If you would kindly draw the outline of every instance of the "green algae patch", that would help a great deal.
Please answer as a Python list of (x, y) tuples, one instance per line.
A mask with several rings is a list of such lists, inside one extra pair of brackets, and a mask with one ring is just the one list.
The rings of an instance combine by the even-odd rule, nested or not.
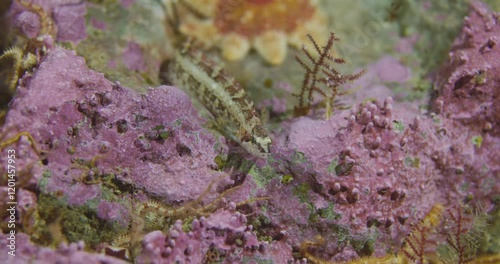
[[(118, 1), (93, 1), (98, 4), (88, 5), (86, 19), (88, 37), (79, 43), (75, 48), (79, 55), (85, 57), (88, 65), (93, 69), (105, 73), (106, 78), (113, 80), (119, 80), (124, 86), (137, 88), (143, 92), (150, 86), (158, 86), (160, 82), (158, 75), (160, 63), (172, 49), (165, 32), (163, 20), (164, 14), (160, 12), (161, 8), (160, 4), (154, 1), (139, 0), (126, 8)], [(133, 63), (127, 62), (126, 58), (128, 54), (137, 60)]]
[(283, 176), (281, 182), (281, 183), (286, 184), (290, 184), (293, 180), (294, 179), (292, 175), (288, 174), (284, 175)]
[(48, 170), (44, 170), (40, 179), (38, 183), (38, 189), (42, 191), (46, 190), (47, 186), (49, 182), (49, 178), (50, 178), (52, 173)]
[(483, 0), (483, 2), (485, 2), (492, 10), (496, 12), (500, 12), (500, 1), (496, 0)]
[(248, 174), (251, 175), (254, 180), (256, 184), (259, 188), (264, 188), (273, 178), (277, 177), (275, 170), (270, 166), (265, 166), (259, 170), (256, 165), (252, 166)]
[(55, 246), (64, 241), (73, 242), (77, 242), (83, 240), (88, 248), (95, 248), (99, 243), (112, 241), (117, 235), (122, 233), (123, 226), (113, 221), (106, 221), (99, 218), (94, 207), (96, 207), (97, 201), (91, 202), (82, 206), (69, 206), (65, 201), (49, 195), (40, 194), (38, 198), (37, 211), (35, 218), (35, 233), (33, 236), (36, 242), (43, 245), (50, 245)]
[(309, 184), (307, 183), (302, 183), (302, 184), (295, 186), (295, 188), (293, 190), (293, 194), (298, 197), (299, 201), (303, 203), (308, 203), (310, 199), (309, 198), (309, 191), (311, 188)]
[(329, 174), (333, 174), (337, 175), (336, 172), (336, 168), (338, 165), (338, 161), (337, 159), (333, 159), (329, 165), (327, 169), (327, 170)]
[(317, 212), (319, 216), (320, 217), (327, 220), (336, 220), (341, 218), (341, 214), (336, 213), (334, 210), (334, 204), (332, 203), (328, 203), (328, 207), (324, 208), (319, 208), (317, 211)]
[(405, 126), (403, 122), (399, 121), (393, 121), (393, 124), (392, 124), (394, 131), (398, 132), (396, 133), (400, 133), (404, 132), (405, 128)]
[(483, 140), (482, 136), (476, 136), (472, 137), (472, 141), (471, 139), (473, 145), (474, 145), (478, 148), (480, 148), (482, 144)]

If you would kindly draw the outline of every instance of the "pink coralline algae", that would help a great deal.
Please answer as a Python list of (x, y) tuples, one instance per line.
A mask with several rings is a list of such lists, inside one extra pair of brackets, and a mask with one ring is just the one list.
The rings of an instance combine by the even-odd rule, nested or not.
[(399, 62), (395, 59), (389, 56), (386, 56), (379, 60), (375, 66), (377, 74), (382, 82), (402, 82), (406, 81), (411, 78), (411, 73), (409, 68), (404, 66)]
[[(25, 135), (8, 147), (15, 148), (19, 168), (17, 202), (17, 215), (23, 230), (17, 233), (18, 256), (21, 261), (40, 259), (47, 262), (69, 262), (84, 258), (91, 262), (122, 263), (107, 256), (84, 252), (84, 244), (79, 241), (84, 234), (67, 232), (68, 226), (85, 229), (82, 214), (64, 218), (76, 222), (61, 229), (60, 236), (77, 243), (63, 244), (54, 250), (30, 243), (28, 234), (44, 234), (43, 220), (52, 226), (65, 225), (42, 216), (54, 200), (64, 205), (65, 215), (81, 210), (102, 222), (118, 223), (124, 233), (115, 235), (113, 230), (98, 230), (113, 234), (84, 241), (92, 250), (111, 249), (130, 253), (127, 260), (143, 263), (306, 263), (309, 256), (326, 261), (348, 261), (364, 256), (380, 257), (398, 252), (414, 226), (437, 204), (452, 208), (464, 205), (490, 212), (500, 204), (500, 93), (500, 14), (492, 14), (476, 2), (452, 48), (449, 60), (436, 75), (436, 91), (425, 111), (408, 102), (400, 103), (384, 82), (407, 83), (411, 76), (410, 70), (393, 57), (385, 56), (351, 87), (361, 86), (351, 110), (335, 111), (329, 120), (318, 118), (319, 112), (298, 118), (288, 119), (272, 127), (273, 144), (268, 158), (256, 159), (207, 129), (187, 95), (176, 87), (161, 86), (140, 94), (107, 79), (100, 73), (89, 69), (84, 59), (65, 49), (49, 47), (36, 69), (21, 78), (0, 135), (3, 142), (21, 132), (30, 133), (34, 143)], [(285, 101), (274, 96), (260, 102), (261, 108), (270, 108), (271, 115), (286, 115)], [(127, 54), (137, 55), (123, 58), (131, 69), (141, 66), (140, 47), (131, 42)], [(25, 22), (32, 14), (17, 15), (25, 34), (36, 35), (36, 18), (32, 24)], [(0, 252), (6, 255), (7, 234), (3, 233)], [(214, 188), (207, 188), (212, 181), (228, 175), (230, 180), (219, 180)], [(6, 149), (2, 149), (0, 163), (6, 164)], [(8, 190), (2, 186), (0, 194), (6, 197)], [(313, 245), (304, 251), (305, 241)], [(10, 216), (2, 213), (4, 223)]]
[(134, 42), (129, 42), (128, 46), (124, 52), (123, 53), (123, 58), (122, 56), (123, 63), (129, 70), (138, 71), (145, 71), (146, 67), (144, 63), (143, 53), (141, 49), (140, 45)]
[[(316, 255), (340, 261), (352, 259), (352, 254), (347, 252), (346, 238), (358, 254), (365, 254), (368, 247), (377, 256), (386, 255), (388, 245), (398, 245), (410, 230), (410, 225), (423, 217), (435, 203), (464, 203), (478, 206), (489, 212), (499, 202), (500, 184), (499, 178), (500, 162), (497, 153), (500, 148), (500, 140), (498, 130), (498, 79), (500, 69), (499, 50), (494, 41), (500, 30), (497, 14), (490, 14), (483, 7), (476, 4), (472, 13), (466, 20), (465, 28), (452, 49), (451, 60), (443, 70), (444, 74), (439, 77), (443, 86), (433, 104), (434, 110), (440, 114), (420, 115), (412, 109), (396, 103), (389, 97), (383, 103), (376, 101), (361, 104), (348, 112), (339, 113), (328, 120), (317, 120), (305, 117), (284, 122), (280, 133), (276, 134), (275, 143), (283, 148), (296, 148), (312, 165), (312, 169), (293, 178), (305, 177), (292, 182), (296, 192), (301, 189), (309, 199), (311, 210), (308, 218), (316, 217), (314, 227), (301, 225), (304, 214), (297, 213), (298, 206), (293, 206), (296, 217), (286, 227), (281, 224), (284, 219), (275, 220), (271, 214), (277, 211), (286, 212), (286, 205), (270, 202), (274, 208), (265, 213), (271, 220), (271, 225), (287, 230), (287, 234), (299, 233), (311, 240), (317, 235), (324, 236), (326, 243)], [(323, 217), (329, 205), (333, 208), (330, 217)], [(331, 232), (318, 232), (313, 230), (320, 227), (331, 229)], [(375, 244), (370, 244), (376, 229), (377, 235)], [(291, 192), (283, 188), (278, 193)], [(294, 241), (291, 234), (286, 240)], [(287, 217), (286, 213), (277, 216)]]
[(24, 34), (31, 38), (38, 36), (44, 25), (41, 22), (40, 14), (35, 14), (34, 12), (39, 6), (46, 16), (44, 20), (54, 20), (57, 34), (56, 40), (61, 42), (68, 41), (77, 44), (87, 37), (85, 22), (86, 7), (86, 3), (78, 0), (64, 0), (60, 1), (52, 0), (31, 0), (27, 1), (13, 1), (13, 4), (10, 10), (10, 14), (13, 19), (15, 25), (19, 27)]
[(485, 132), (488, 136), (500, 135), (500, 90), (498, 86), (500, 79), (500, 14), (496, 13), (492, 14), (482, 5), (476, 4), (474, 12), (465, 19), (464, 26), (461, 34), (456, 40), (450, 53), (450, 60), (442, 69), (437, 82), (440, 88), (438, 96), (433, 103), (433, 109), (450, 119), (468, 127), (478, 133)]
[(222, 261), (222, 263), (241, 263), (245, 259), (255, 259), (265, 255), (266, 243), (259, 242), (255, 234), (252, 230), (252, 226), (247, 224), (247, 219), (245, 215), (234, 211), (235, 205), (233, 202), (232, 209), (220, 210), (207, 217), (203, 217), (193, 220), (191, 224), (188, 232), (184, 231), (183, 222), (178, 220), (169, 231), (167, 236), (160, 231), (154, 231), (146, 235), (143, 240), (143, 250), (141, 254), (136, 260), (140, 263), (208, 263)]
[[(347, 89), (352, 91), (356, 98), (367, 98), (376, 99), (383, 102), (385, 98), (394, 96), (394, 92), (385, 84), (389, 83), (396, 84), (403, 86), (408, 86), (408, 83), (412, 76), (410, 69), (395, 58), (390, 56), (384, 56), (374, 63), (366, 67), (366, 73), (354, 82), (346, 85)], [(341, 102), (346, 101), (345, 98), (340, 98)], [(345, 102), (348, 104), (353, 104), (356, 102)]]
[(15, 22), (15, 24), (27, 37), (31, 38), (35, 38), (38, 36), (40, 29), (40, 19), (35, 13), (31, 12), (23, 12), (18, 15), (18, 16)]
[(98, 205), (97, 210), (97, 214), (99, 218), (104, 220), (111, 221), (116, 221), (122, 225), (125, 228), (128, 224), (130, 219), (129, 218), (129, 211), (127, 207), (119, 203), (113, 202), (103, 201)]
[[(8, 223), (15, 223), (15, 219), (19, 219), (27, 225), (34, 225), (35, 220), (31, 218), (31, 213), (36, 209), (37, 203), (37, 196), (33, 193), (27, 190), (23, 189), (18, 189), (17, 198), (16, 210), (14, 211), (14, 215), (11, 214), (11, 210), (12, 204), (9, 204), (7, 199), (0, 201), (0, 208), (2, 208), (2, 212), (0, 215), (1, 219), (11, 222)], [(9, 197), (9, 193), (12, 193), (12, 189), (2, 186), (0, 189), (0, 194), (3, 197)]]
[(446, 183), (452, 185), (462, 195), (468, 194), (469, 199), (481, 199), (484, 207), (488, 209), (500, 202), (500, 158), (498, 154), (500, 147), (500, 13), (490, 13), (484, 4), (476, 2), (470, 15), (465, 18), (464, 27), (452, 47), (449, 60), (441, 70), (436, 82), (436, 86), (441, 87), (431, 105), (433, 110), (443, 116), (442, 120), (446, 129), (441, 132), (454, 141), (448, 150), (442, 149), (432, 154), (439, 165), (439, 169), (446, 174)]
[(29, 236), (21, 233), (15, 235), (15, 246), (16, 250), (14, 251), (15, 257), (8, 256), (9, 249), (8, 245), (9, 239), (9, 234), (0, 234), (0, 253), (4, 255), (2, 262), (7, 264), (30, 263), (82, 263), (83, 260), (86, 263), (97, 263), (120, 264), (129, 263), (118, 259), (103, 255), (90, 253), (84, 251), (85, 244), (82, 242), (67, 244), (62, 244), (56, 249), (36, 245), (31, 242)]
[[(337, 229), (337, 234), (333, 231), (320, 234), (328, 241), (336, 241), (335, 236), (349, 236), (352, 244), (369, 241), (375, 229), (379, 230), (377, 241), (386, 241), (381, 248), (374, 246), (377, 255), (383, 255), (386, 250), (386, 245), (399, 241), (409, 232), (410, 223), (423, 217), (439, 197), (434, 179), (437, 177), (434, 163), (427, 152), (435, 145), (442, 144), (440, 139), (432, 132), (423, 137), (423, 131), (431, 131), (432, 122), (417, 115), (411, 120), (396, 113), (392, 98), (387, 98), (383, 104), (377, 102), (361, 105), (346, 115), (340, 114), (327, 121), (315, 120), (305, 117), (291, 121), (286, 133), (278, 136), (278, 143), (301, 151), (313, 166), (307, 183), (311, 191), (306, 189), (308, 196), (314, 199), (314, 211), (324, 212), (331, 211), (329, 217), (319, 217), (317, 225)], [(337, 252), (339, 258), (345, 244), (332, 243), (336, 246), (328, 248), (329, 255)], [(303, 227), (301, 230), (288, 230), (288, 233), (302, 232), (312, 239), (316, 234)], [(358, 251), (368, 244), (356, 245)], [(420, 205), (410, 210), (414, 204)], [(295, 224), (300, 224), (299, 220), (294, 220)]]
[[(43, 164), (34, 165), (33, 183), (41, 179), (39, 187), (44, 193), (63, 193), (71, 205), (80, 205), (101, 195), (100, 183), (110, 175), (166, 202), (178, 202), (193, 199), (203, 192), (207, 182), (221, 174), (213, 170), (217, 167), (214, 161), (216, 155), (224, 153), (223, 145), (207, 131), (201, 128), (202, 119), (198, 117), (189, 99), (184, 93), (173, 87), (159, 87), (141, 95), (119, 85), (107, 81), (101, 74), (88, 69), (84, 60), (71, 52), (56, 47), (43, 61), (34, 75), (25, 77), (18, 89), (16, 99), (7, 118), (5, 128), (12, 127), (31, 133), (39, 146), (46, 154)], [(24, 160), (31, 155), (33, 163), (35, 155), (27, 153)]]

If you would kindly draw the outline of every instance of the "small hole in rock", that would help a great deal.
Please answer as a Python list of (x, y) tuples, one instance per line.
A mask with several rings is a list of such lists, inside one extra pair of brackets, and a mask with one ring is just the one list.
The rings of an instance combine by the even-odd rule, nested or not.
[(176, 149), (178, 153), (179, 157), (180, 155), (181, 157), (186, 155), (191, 156), (191, 149), (185, 145), (180, 143), (176, 145)]

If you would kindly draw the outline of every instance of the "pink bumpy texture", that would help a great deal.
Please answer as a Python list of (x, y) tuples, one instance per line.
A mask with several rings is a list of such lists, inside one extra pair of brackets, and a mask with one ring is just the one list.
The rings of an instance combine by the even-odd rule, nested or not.
[[(67, 50), (56, 48), (47, 55), (33, 76), (25, 76), (18, 88), (17, 94), (7, 118), (5, 127), (27, 132), (33, 136), (40, 149), (47, 153), (43, 163), (34, 163), (35, 155), (27, 153), (24, 157), (24, 163), (31, 156), (33, 164), (33, 182), (40, 180), (39, 188), (46, 193), (62, 193), (71, 205), (80, 205), (91, 199), (101, 197), (101, 185), (94, 182), (112, 173), (120, 180), (130, 184), (148, 194), (159, 198), (165, 202), (179, 202), (194, 199), (205, 190), (207, 184), (221, 173), (214, 171), (216, 167), (214, 159), (218, 153), (224, 153), (224, 149), (217, 148), (215, 137), (201, 127), (202, 122), (187, 96), (177, 88), (164, 86), (149, 90), (146, 94), (140, 94), (105, 79), (103, 75), (87, 68), (84, 59)], [(26, 145), (27, 141), (23, 140), (18, 144)], [(7, 135), (14, 136), (13, 129)]]

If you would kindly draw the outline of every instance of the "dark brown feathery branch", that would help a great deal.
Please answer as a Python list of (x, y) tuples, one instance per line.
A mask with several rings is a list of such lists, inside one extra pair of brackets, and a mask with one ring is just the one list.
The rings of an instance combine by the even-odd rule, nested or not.
[(318, 94), (322, 96), (326, 102), (327, 106), (327, 117), (332, 106), (337, 97), (347, 94), (349, 92), (341, 88), (342, 85), (357, 79), (363, 75), (366, 71), (361, 71), (351, 75), (346, 75), (342, 74), (332, 67), (332, 64), (342, 64), (346, 62), (341, 58), (334, 58), (331, 53), (334, 42), (339, 40), (332, 31), (325, 46), (321, 49), (311, 35), (307, 35), (315, 50), (318, 55), (316, 59), (303, 45), (302, 50), (305, 56), (313, 64), (309, 66), (306, 61), (295, 55), (296, 61), (304, 68), (305, 73), (300, 93), (295, 95), (299, 98), (299, 104), (295, 108), (295, 116), (307, 115), (312, 105), (314, 94)]
[(444, 234), (446, 238), (445, 239), (450, 248), (455, 251), (456, 258), (455, 262), (460, 264), (467, 263), (472, 260), (478, 245), (477, 237), (470, 230), (473, 219), (469, 216), (464, 215), (464, 208), (456, 205), (447, 210), (446, 227), (448, 232)]

